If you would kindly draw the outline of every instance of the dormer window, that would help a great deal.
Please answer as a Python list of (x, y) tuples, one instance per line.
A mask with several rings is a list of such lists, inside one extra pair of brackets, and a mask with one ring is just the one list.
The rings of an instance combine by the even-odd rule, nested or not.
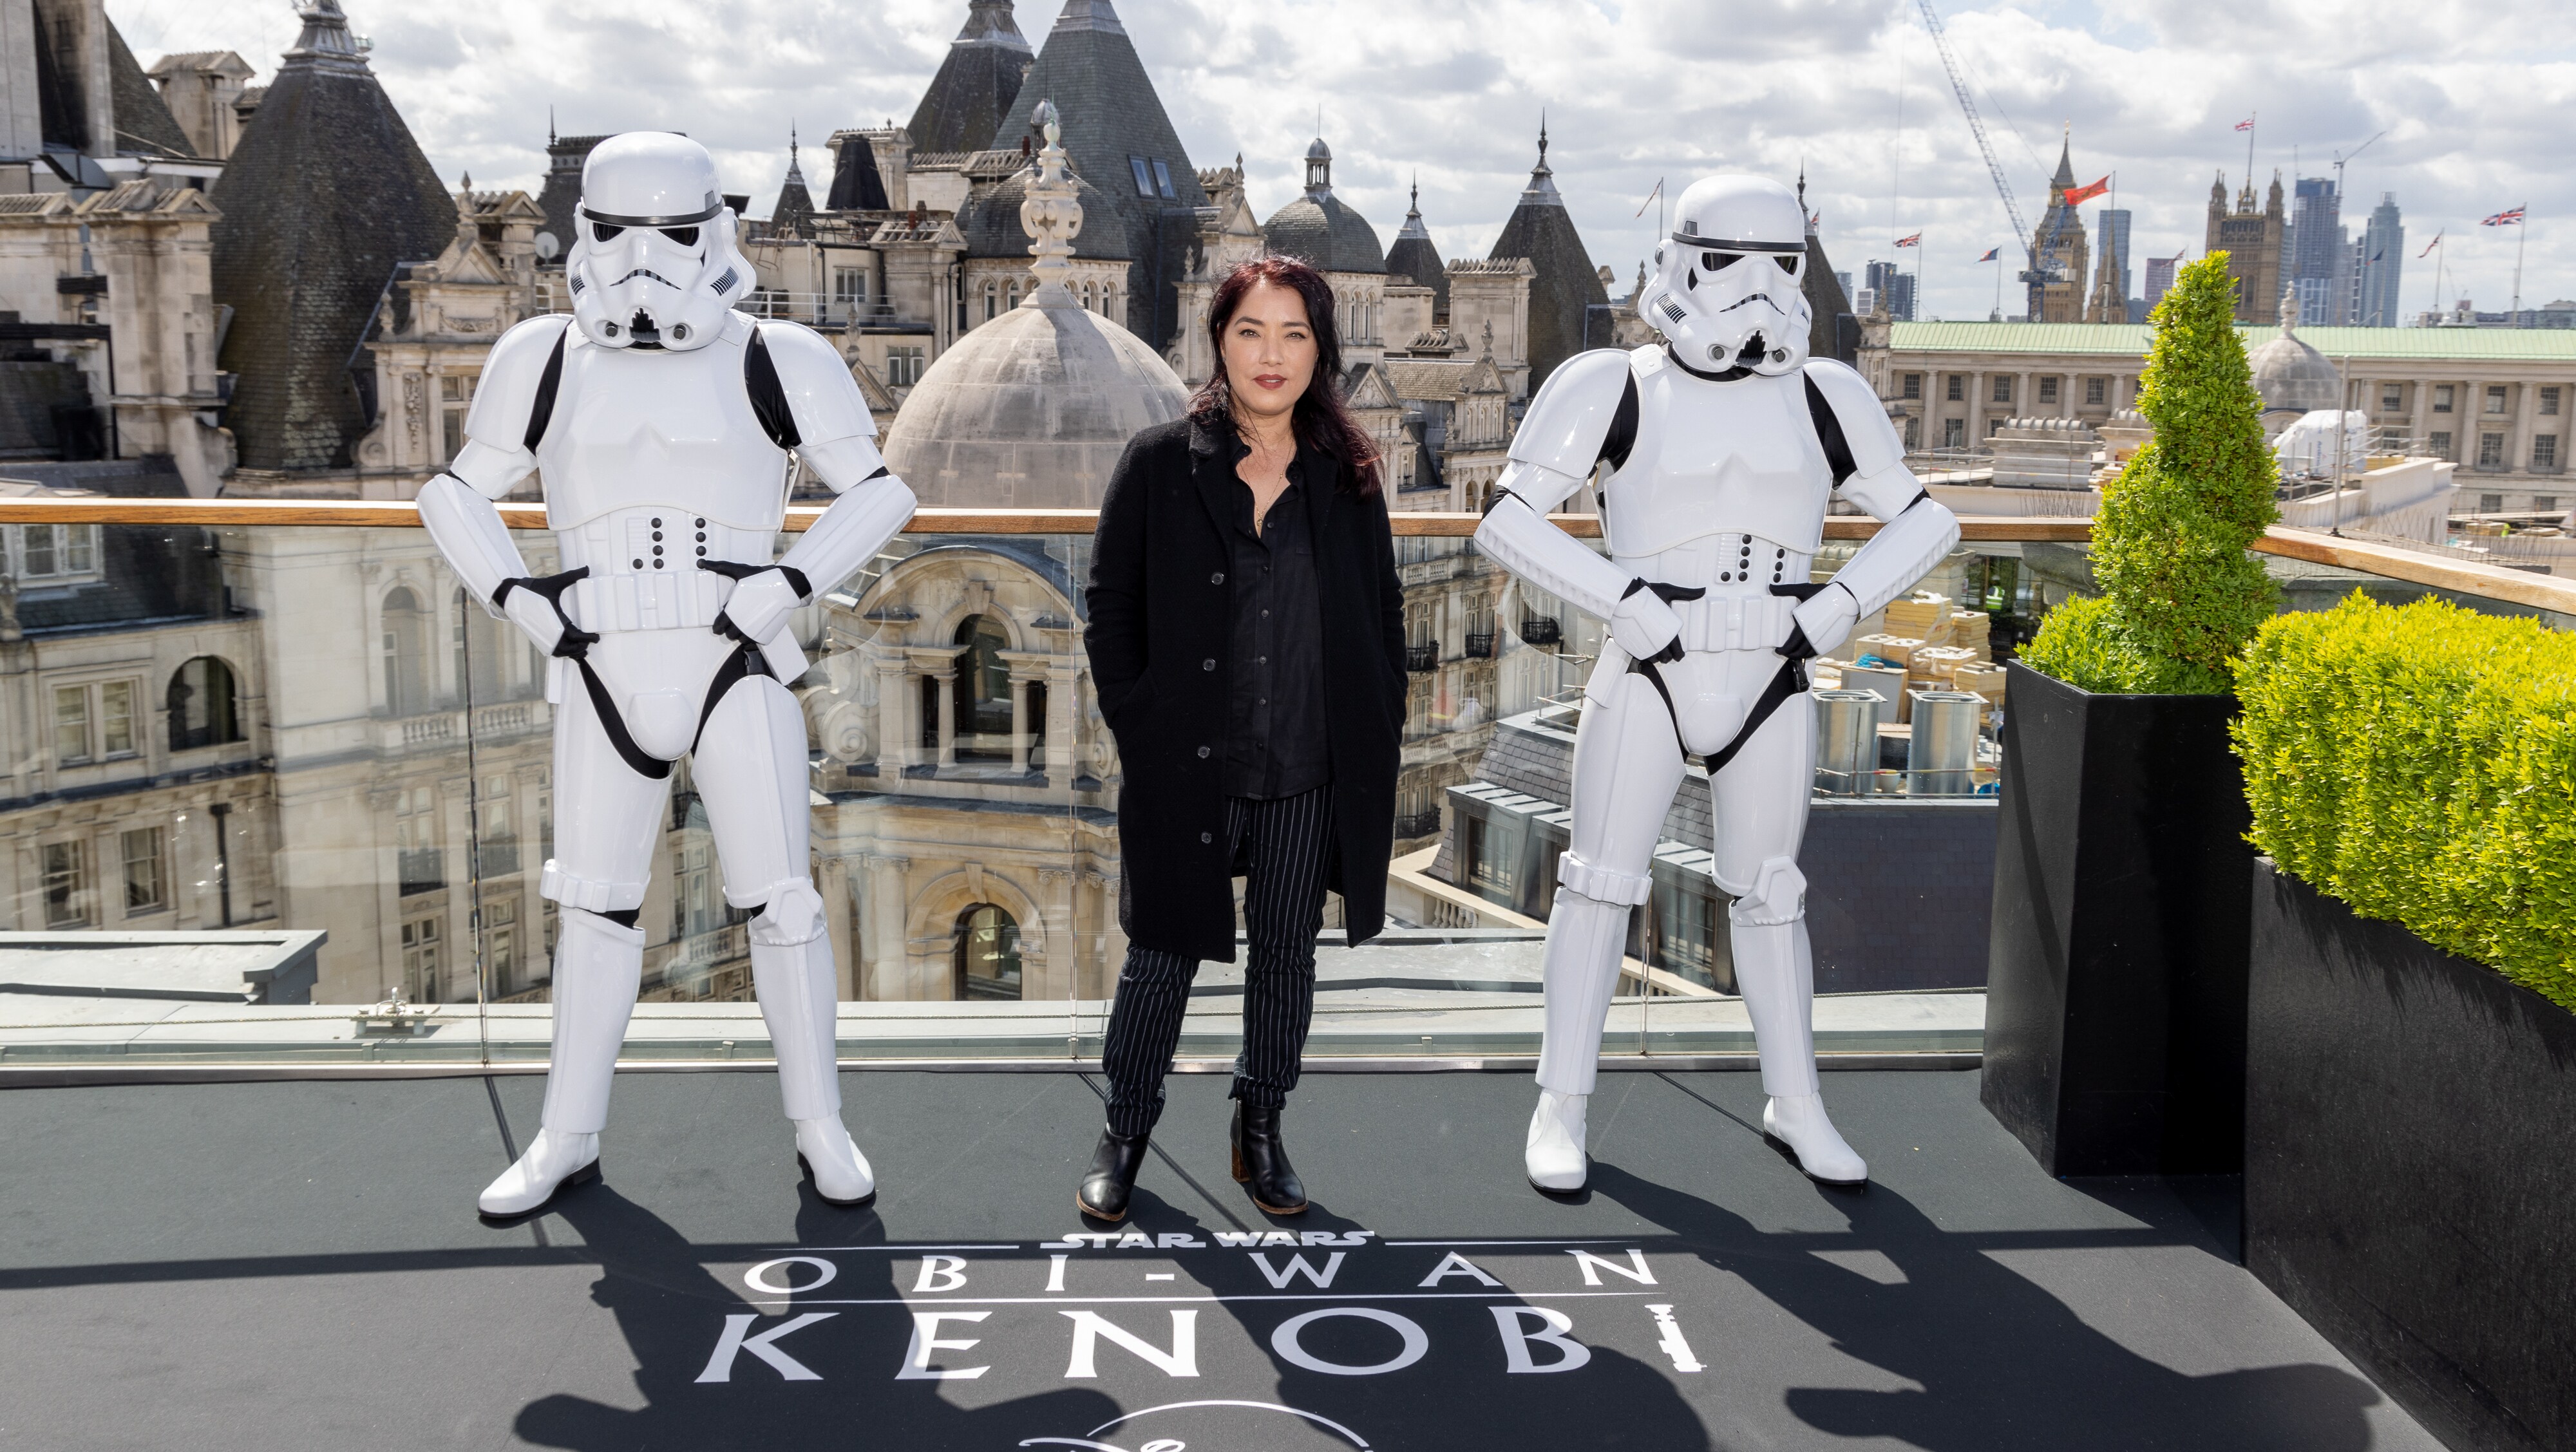
[(1163, 159), (1156, 158), (1152, 163), (1152, 168), (1157, 184), (1160, 197), (1167, 199), (1177, 199), (1177, 194), (1168, 165)]
[(1151, 167), (1147, 159), (1140, 156), (1130, 156), (1130, 163), (1137, 194), (1141, 197), (1154, 197), (1156, 193)]

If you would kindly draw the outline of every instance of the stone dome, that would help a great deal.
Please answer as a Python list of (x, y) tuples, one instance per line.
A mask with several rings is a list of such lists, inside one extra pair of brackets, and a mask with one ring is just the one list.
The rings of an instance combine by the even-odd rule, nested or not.
[(1386, 265), (1382, 249), (1372, 224), (1327, 192), (1319, 196), (1311, 194), (1281, 208), (1263, 226), (1264, 237), (1270, 252), (1299, 258), (1324, 272), (1385, 273)]
[(2285, 310), (2279, 336), (2250, 351), (2248, 359), (2255, 387), (2262, 398), (2265, 413), (2286, 412), (2303, 415), (2314, 410), (2339, 408), (2344, 386), (2341, 373), (2324, 354), (2297, 337), (2290, 313)]
[[(1004, 258), (1026, 262), (1033, 240), (1021, 222), (1020, 210), (1036, 168), (1026, 166), (998, 184), (967, 199), (958, 210), (956, 225), (968, 244), (968, 256), (982, 258)], [(1083, 228), (1074, 238), (1073, 256), (1082, 259), (1124, 261), (1131, 260), (1125, 229), (1117, 224), (1118, 214), (1095, 186), (1075, 175), (1072, 179), (1084, 217), (1103, 220), (1109, 225)]]
[(1183, 415), (1188, 392), (1166, 361), (1126, 329), (1081, 307), (1061, 285), (1048, 284), (1031, 293), (1019, 306), (965, 334), (935, 361), (904, 402), (881, 449), (888, 465), (928, 506), (1097, 509), (1114, 465), (1135, 433)]

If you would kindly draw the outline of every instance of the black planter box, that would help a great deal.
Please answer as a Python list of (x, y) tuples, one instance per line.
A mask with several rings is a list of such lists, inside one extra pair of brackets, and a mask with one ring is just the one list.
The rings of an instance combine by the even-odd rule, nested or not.
[(2241, 1168), (2246, 973), (2252, 850), (2243, 839), (2251, 820), (2226, 729), (2237, 708), (2233, 696), (2107, 695), (2083, 691), (2015, 663), (2009, 669), (1981, 1099), (2053, 1175), (2231, 1173)]
[(2452, 1449), (2576, 1448), (2576, 1015), (2476, 964), (2437, 950), (2400, 925), (2366, 919), (2262, 861), (2254, 870), (2244, 1193), (2247, 1266)]

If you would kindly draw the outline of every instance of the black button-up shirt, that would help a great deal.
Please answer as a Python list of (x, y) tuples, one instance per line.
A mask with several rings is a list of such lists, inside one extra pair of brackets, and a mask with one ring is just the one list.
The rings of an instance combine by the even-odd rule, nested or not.
[[(1253, 491), (1237, 474), (1233, 476), (1234, 526), (1228, 533), (1232, 580), (1232, 662), (1226, 790), (1228, 795), (1261, 799), (1285, 798), (1331, 781), (1324, 694), (1319, 584), (1308, 512), (1308, 491), (1331, 478), (1331, 462), (1301, 447), (1287, 472), (1288, 486), (1255, 530)], [(1238, 466), (1251, 450), (1238, 437), (1232, 456)]]

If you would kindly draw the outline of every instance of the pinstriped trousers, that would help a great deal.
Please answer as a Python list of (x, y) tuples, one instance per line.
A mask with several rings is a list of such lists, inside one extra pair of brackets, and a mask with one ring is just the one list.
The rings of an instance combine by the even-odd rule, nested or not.
[[(1280, 1108), (1297, 1082), (1313, 1006), (1315, 962), (1333, 834), (1332, 788), (1328, 785), (1292, 797), (1273, 799), (1230, 798), (1226, 821), (1228, 854), (1246, 868), (1245, 918), (1249, 949), (1243, 1009), (1244, 1046), (1237, 1060), (1231, 1096), (1255, 1107)], [(1104, 1074), (1109, 1082), (1107, 1126), (1120, 1135), (1149, 1134), (1164, 1107), (1164, 1080), (1173, 1062), (1198, 959), (1131, 944), (1117, 987), (1104, 1049)]]

